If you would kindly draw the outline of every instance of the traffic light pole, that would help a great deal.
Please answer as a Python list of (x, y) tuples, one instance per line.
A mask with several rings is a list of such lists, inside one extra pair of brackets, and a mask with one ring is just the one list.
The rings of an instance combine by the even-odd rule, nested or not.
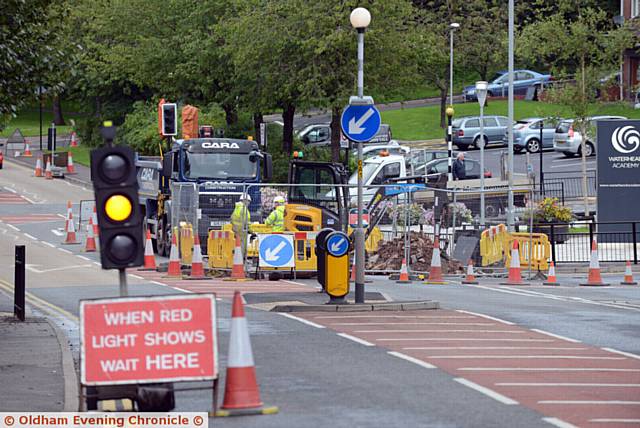
[(120, 297), (127, 297), (128, 295), (128, 285), (127, 281), (126, 270), (122, 268), (118, 270), (119, 274), (119, 285)]

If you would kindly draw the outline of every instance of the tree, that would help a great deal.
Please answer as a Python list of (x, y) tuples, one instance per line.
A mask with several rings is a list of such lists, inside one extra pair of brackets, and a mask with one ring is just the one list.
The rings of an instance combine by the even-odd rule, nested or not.
[[(56, 48), (56, 34), (52, 32), (48, 24), (49, 7), (55, 0), (32, 0), (28, 2), (19, 0), (4, 0), (0, 17), (0, 127), (27, 102), (35, 99), (38, 86), (45, 76), (54, 71), (63, 53)], [(52, 82), (51, 87), (57, 86), (61, 82)]]
[(520, 34), (518, 48), (520, 55), (532, 62), (547, 65), (559, 77), (574, 78), (547, 91), (549, 100), (568, 106), (575, 117), (574, 125), (578, 128), (583, 138), (581, 143), (582, 181), (585, 215), (589, 214), (589, 207), (586, 168), (586, 141), (588, 136), (594, 140), (595, 136), (590, 128), (588, 119), (597, 105), (597, 94), (600, 84), (600, 78), (618, 66), (620, 52), (628, 46), (633, 46), (633, 35), (627, 27), (615, 28), (605, 12), (591, 7), (583, 8), (578, 5), (575, 10), (564, 10), (526, 27)]

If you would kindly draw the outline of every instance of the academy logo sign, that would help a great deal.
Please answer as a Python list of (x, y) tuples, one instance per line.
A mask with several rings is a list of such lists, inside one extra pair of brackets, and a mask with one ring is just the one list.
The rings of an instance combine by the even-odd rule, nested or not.
[(611, 142), (614, 149), (620, 153), (627, 154), (634, 152), (640, 147), (640, 132), (635, 127), (627, 125), (615, 129), (611, 137)]

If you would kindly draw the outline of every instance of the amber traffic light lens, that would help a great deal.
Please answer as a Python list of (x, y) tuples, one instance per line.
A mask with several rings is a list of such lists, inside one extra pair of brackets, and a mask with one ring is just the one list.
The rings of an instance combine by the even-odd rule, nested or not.
[(109, 219), (119, 222), (123, 221), (129, 218), (132, 212), (132, 204), (130, 200), (125, 196), (120, 194), (116, 194), (109, 197), (106, 202), (104, 207), (105, 213)]

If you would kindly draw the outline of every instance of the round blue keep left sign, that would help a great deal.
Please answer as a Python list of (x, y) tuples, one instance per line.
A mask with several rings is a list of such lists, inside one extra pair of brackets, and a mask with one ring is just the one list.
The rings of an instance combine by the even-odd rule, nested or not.
[(295, 267), (295, 261), (293, 255), (293, 235), (277, 234), (259, 234), (259, 254), (260, 258), (259, 263), (261, 267)]
[(350, 105), (345, 108), (341, 117), (341, 127), (344, 135), (350, 140), (358, 142), (366, 142), (376, 135), (381, 125), (381, 117), (379, 112), (375, 106), (371, 105)]
[(327, 250), (332, 256), (336, 257), (340, 257), (344, 255), (348, 252), (349, 248), (349, 239), (347, 235), (342, 232), (337, 231), (329, 234), (326, 241), (326, 246)]

